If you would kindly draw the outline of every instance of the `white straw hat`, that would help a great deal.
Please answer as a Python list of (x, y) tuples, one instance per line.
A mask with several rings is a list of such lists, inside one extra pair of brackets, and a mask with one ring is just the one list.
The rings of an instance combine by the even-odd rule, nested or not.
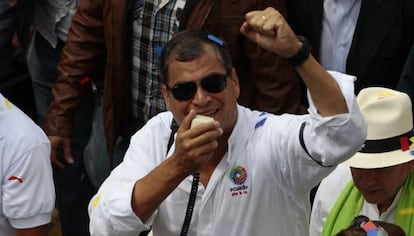
[(372, 87), (361, 90), (357, 97), (357, 101), (362, 113), (367, 121), (368, 127), (367, 138), (361, 150), (348, 160), (343, 163), (349, 166), (357, 168), (369, 169), (387, 167), (404, 163), (414, 159), (414, 154), (410, 151), (414, 146), (410, 140), (413, 136), (413, 122), (411, 101), (407, 94), (386, 88), (376, 87)]

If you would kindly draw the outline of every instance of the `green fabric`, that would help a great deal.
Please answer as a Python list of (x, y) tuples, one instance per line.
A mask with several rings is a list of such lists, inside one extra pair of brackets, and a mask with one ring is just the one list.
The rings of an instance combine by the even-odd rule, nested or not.
[[(341, 230), (347, 228), (355, 217), (358, 216), (363, 203), (363, 197), (355, 186), (352, 179), (346, 186), (336, 201), (327, 218), (322, 231), (322, 236), (334, 236)], [(394, 222), (391, 222), (401, 227), (405, 231), (406, 235), (414, 235), (414, 173), (411, 173), (404, 184), (398, 204)]]
[(397, 208), (397, 212), (395, 216), (395, 221), (393, 222), (401, 227), (402, 227), (406, 234), (407, 235), (414, 235), (414, 173), (411, 173), (409, 177), (404, 185)]
[(352, 221), (359, 213), (362, 206), (363, 200), (362, 196), (351, 180), (346, 186), (336, 201), (333, 207), (329, 213), (323, 228), (322, 236), (330, 236), (335, 235), (341, 230), (346, 228), (350, 225)]

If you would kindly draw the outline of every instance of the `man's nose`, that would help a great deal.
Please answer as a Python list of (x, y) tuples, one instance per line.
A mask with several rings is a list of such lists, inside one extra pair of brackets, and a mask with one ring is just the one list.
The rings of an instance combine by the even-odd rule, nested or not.
[(194, 94), (193, 103), (194, 103), (198, 105), (203, 105), (207, 103), (210, 99), (211, 98), (210, 94), (206, 91), (198, 84), (197, 86), (197, 90), (195, 96)]

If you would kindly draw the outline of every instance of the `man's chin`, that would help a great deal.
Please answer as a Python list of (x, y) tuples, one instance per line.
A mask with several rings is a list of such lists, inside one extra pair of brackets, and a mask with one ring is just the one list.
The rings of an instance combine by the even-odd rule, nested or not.
[(379, 194), (374, 194), (370, 193), (372, 194), (363, 194), (365, 201), (371, 204), (379, 204), (381, 202), (381, 198), (377, 195)]

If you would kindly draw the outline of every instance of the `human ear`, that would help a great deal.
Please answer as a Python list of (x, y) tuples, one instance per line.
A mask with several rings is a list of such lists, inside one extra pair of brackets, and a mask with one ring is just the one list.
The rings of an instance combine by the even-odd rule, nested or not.
[(170, 110), (171, 104), (171, 99), (170, 94), (166, 86), (166, 85), (163, 84), (162, 87), (162, 92), (165, 102), (167, 109), (168, 110)]

